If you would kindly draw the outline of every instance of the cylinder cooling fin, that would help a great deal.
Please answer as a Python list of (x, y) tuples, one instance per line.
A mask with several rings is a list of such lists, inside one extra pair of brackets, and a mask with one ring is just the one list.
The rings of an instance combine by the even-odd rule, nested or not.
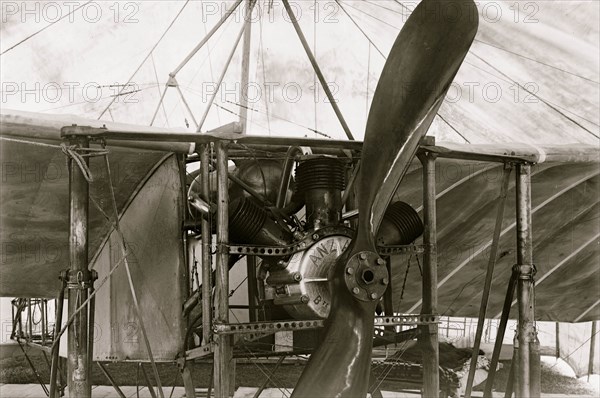
[(259, 245), (289, 245), (293, 240), (293, 236), (287, 229), (272, 218), (268, 210), (259, 205), (251, 198), (243, 196), (233, 200), (230, 204), (229, 211), (229, 219), (230, 237), (233, 242), (237, 243)]
[(229, 211), (229, 217), (230, 235), (232, 240), (238, 243), (252, 243), (255, 238), (264, 225), (267, 218), (267, 211), (256, 204), (251, 200), (243, 196), (233, 200), (230, 204)]
[(337, 158), (322, 156), (308, 158), (300, 162), (296, 170), (297, 194), (303, 196), (306, 208), (306, 223), (309, 229), (317, 230), (323, 227), (340, 225), (341, 221), (342, 202), (341, 191), (346, 188), (346, 183), (345, 179), (346, 169), (345, 164)]
[(422, 235), (424, 230), (424, 225), (416, 210), (406, 202), (398, 201), (391, 204), (386, 211), (377, 235), (377, 244), (382, 246), (399, 245), (407, 245), (415, 241), (418, 237)]
[(343, 162), (336, 158), (321, 156), (301, 161), (296, 170), (297, 191), (304, 193), (313, 189), (333, 189), (342, 191), (346, 188), (345, 173), (345, 166)]

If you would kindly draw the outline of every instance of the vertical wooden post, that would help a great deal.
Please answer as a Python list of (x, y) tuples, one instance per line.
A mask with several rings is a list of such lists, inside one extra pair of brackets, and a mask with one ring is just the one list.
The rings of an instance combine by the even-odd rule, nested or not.
[(534, 319), (532, 315), (534, 280), (535, 268), (533, 264), (532, 227), (531, 196), (531, 166), (527, 164), (518, 164), (516, 176), (516, 209), (517, 255), (518, 279), (517, 283), (518, 317), (518, 357), (515, 375), (518, 381), (516, 392), (518, 397), (531, 397), (531, 387), (532, 375), (534, 379), (534, 385), (538, 384), (535, 380), (536, 375), (531, 373), (530, 362), (531, 343), (535, 341), (536, 334), (533, 323)]
[(253, 8), (251, 4), (253, 0), (246, 0), (245, 15), (245, 24), (243, 41), (242, 69), (240, 95), (240, 105), (239, 110), (240, 118), (240, 122), (242, 126), (242, 134), (246, 133), (247, 128), (248, 98), (248, 91), (249, 77), (250, 61), (251, 39), (251, 28), (252, 12)]
[(597, 330), (597, 326), (596, 321), (592, 321), (591, 337), (590, 344), (589, 360), (588, 367), (588, 375), (587, 379), (589, 383), (590, 377), (590, 375), (593, 374), (594, 368), (594, 363), (595, 345)]
[[(69, 190), (70, 218), (69, 253), (70, 265), (67, 284), (68, 292), (68, 310), (69, 318), (73, 316), (76, 310), (88, 297), (88, 284), (91, 280), (91, 274), (88, 268), (88, 230), (89, 208), (89, 185), (80, 167), (73, 159), (69, 157)], [(68, 328), (68, 388), (70, 397), (91, 398), (91, 372), (89, 368), (88, 347), (88, 311), (84, 309), (78, 313)], [(89, 145), (87, 137), (71, 138), (70, 145), (86, 149)], [(84, 157), (84, 164), (89, 166), (89, 158)]]
[[(218, 201), (217, 212), (217, 247), (215, 293), (216, 306), (215, 323), (229, 323), (229, 306), (228, 243), (229, 228), (228, 221), (228, 209), (229, 205), (228, 188), (228, 155), (224, 142), (215, 143), (216, 151)], [(233, 348), (233, 340), (231, 335), (223, 335), (215, 334), (214, 363), (215, 397), (226, 397), (230, 395), (231, 377), (234, 373)]]
[[(202, 335), (202, 344), (206, 344), (210, 341), (212, 330), (212, 305), (211, 301), (212, 295), (212, 256), (211, 251), (212, 231), (209, 216), (205, 215), (202, 219), (201, 225), (202, 241), (202, 261), (201, 265), (202, 281), (202, 324), (203, 328)], [(200, 152), (201, 164), (201, 182), (202, 180), (201, 190), (203, 198), (208, 203), (210, 202), (209, 169), (210, 162), (209, 155), (209, 145), (202, 145)]]
[[(437, 249), (436, 226), (436, 203), (435, 166), (436, 154), (429, 153), (419, 156), (423, 169), (423, 199), (424, 229), (423, 240), (425, 248), (423, 259), (422, 304), (421, 314), (437, 315)], [(422, 348), (423, 362), (423, 397), (439, 397), (439, 357), (438, 324), (429, 324), (421, 327), (419, 342)]]

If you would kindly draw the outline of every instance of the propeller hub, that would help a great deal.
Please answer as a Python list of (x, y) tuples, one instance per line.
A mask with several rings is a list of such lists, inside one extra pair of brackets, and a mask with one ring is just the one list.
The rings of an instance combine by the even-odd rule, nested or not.
[(377, 253), (370, 251), (363, 251), (355, 254), (347, 261), (345, 276), (345, 282), (348, 289), (356, 299), (367, 302), (380, 299), (387, 287), (389, 278), (388, 272), (385, 266), (386, 262)]

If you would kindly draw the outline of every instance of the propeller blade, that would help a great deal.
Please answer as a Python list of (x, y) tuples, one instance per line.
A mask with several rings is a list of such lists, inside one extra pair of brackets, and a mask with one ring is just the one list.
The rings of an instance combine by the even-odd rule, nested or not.
[(478, 23), (477, 8), (472, 0), (423, 0), (412, 13), (396, 40), (385, 65), (373, 98), (366, 129), (358, 188), (359, 219), (357, 233), (350, 246), (338, 259), (331, 279), (332, 305), (322, 341), (311, 357), (293, 392), (292, 397), (366, 397), (371, 361), (375, 307), (390, 281), (383, 259), (376, 255), (375, 236), (384, 212), (415, 154), (421, 139), (426, 133), (476, 34)]

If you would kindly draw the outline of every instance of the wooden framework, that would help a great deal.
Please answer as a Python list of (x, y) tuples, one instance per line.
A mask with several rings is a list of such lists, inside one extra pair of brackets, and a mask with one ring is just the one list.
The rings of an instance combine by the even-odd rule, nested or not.
[[(204, 164), (208, 164), (211, 147), (216, 154), (217, 184), (218, 198), (216, 224), (217, 238), (215, 315), (203, 317), (203, 346), (188, 350), (185, 354), (186, 362), (201, 357), (214, 355), (214, 381), (215, 395), (221, 397), (233, 395), (234, 371), (233, 343), (235, 334), (244, 334), (257, 327), (256, 323), (237, 326), (229, 322), (229, 269), (227, 265), (230, 253), (228, 235), (228, 178), (227, 165), (229, 152), (240, 154), (243, 150), (236, 141), (248, 140), (253, 142), (243, 146), (246, 149), (272, 149), (276, 151), (287, 148), (286, 144), (306, 144), (306, 139), (283, 138), (266, 141), (260, 140), (255, 144), (252, 136), (245, 136), (240, 140), (224, 140), (208, 135), (203, 137), (197, 149)], [(518, 336), (518, 361), (515, 361), (516, 389), (518, 396), (530, 396), (539, 385), (538, 351), (533, 347), (537, 338), (533, 322), (533, 278), (531, 254), (531, 221), (530, 162), (511, 156), (492, 156), (485, 160), (517, 164), (517, 217), (519, 228), (517, 243), (519, 255), (517, 279), (520, 324)], [(433, 139), (427, 137), (418, 153), (423, 165), (423, 199), (425, 220), (423, 298), (422, 314), (426, 317), (433, 316), (434, 322), (421, 322), (423, 329), (419, 340), (424, 352), (423, 364), (424, 374), (423, 393), (430, 395), (439, 390), (438, 366), (439, 362), (437, 327), (437, 294), (435, 188), (435, 159), (449, 153), (444, 151), (433, 151)], [(62, 133), (72, 138), (82, 135), (91, 139), (114, 139), (119, 135), (105, 130), (97, 131), (67, 127)], [(356, 150), (361, 144), (356, 142), (328, 142), (327, 147), (320, 150), (336, 154), (345, 149)], [(208, 239), (203, 242), (204, 251), (202, 265), (203, 280), (210, 281), (211, 268), (209, 250), (211, 244)], [(209, 314), (212, 307), (210, 284), (203, 283), (202, 308)], [(293, 322), (286, 325), (286, 330), (298, 330), (306, 328), (301, 321)], [(206, 218), (202, 223), (203, 236), (210, 236), (210, 224)], [(159, 134), (154, 139), (166, 138), (174, 143), (183, 137), (186, 142), (189, 136), (168, 137)], [(392, 318), (389, 324), (409, 324), (408, 320)], [(135, 133), (119, 137), (119, 138), (140, 140)], [(73, 221), (76, 225), (81, 217), (76, 212)], [(208, 178), (208, 169), (204, 166), (201, 173)], [(206, 183), (201, 189), (207, 194), (209, 188)], [(309, 140), (312, 145), (321, 140)], [(497, 345), (493, 355), (499, 354)], [(79, 350), (78, 355), (87, 356)], [(87, 388), (84, 381), (82, 389)]]

